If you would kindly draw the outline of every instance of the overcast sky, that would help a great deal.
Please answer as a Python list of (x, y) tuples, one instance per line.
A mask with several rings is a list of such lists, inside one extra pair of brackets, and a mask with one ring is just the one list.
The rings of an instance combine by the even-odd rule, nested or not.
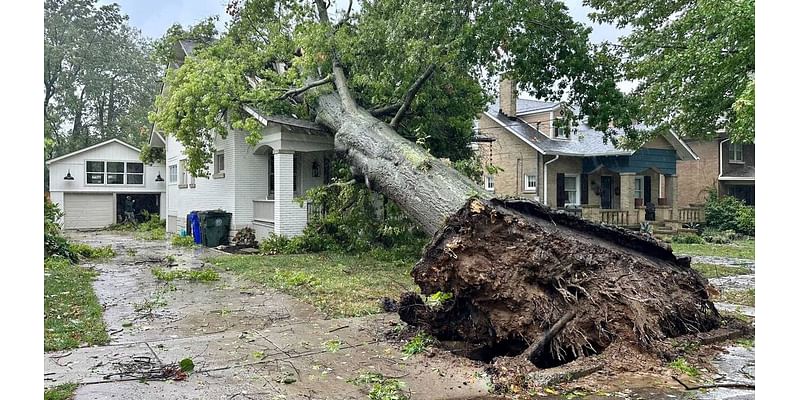
[[(224, 11), (229, 0), (99, 0), (101, 4), (116, 3), (120, 5), (122, 12), (130, 17), (131, 24), (141, 30), (146, 37), (157, 38), (162, 36), (173, 23), (177, 22), (185, 26), (190, 25), (209, 16), (220, 15), (218, 29), (223, 30), (225, 22), (230, 18)], [(589, 8), (582, 5), (582, 0), (565, 0), (574, 19), (591, 26), (593, 30), (591, 37), (592, 42), (600, 42), (604, 40), (615, 41), (622, 32), (610, 25), (599, 25), (591, 23), (588, 18)], [(336, 0), (337, 8), (346, 8), (347, 0)]]

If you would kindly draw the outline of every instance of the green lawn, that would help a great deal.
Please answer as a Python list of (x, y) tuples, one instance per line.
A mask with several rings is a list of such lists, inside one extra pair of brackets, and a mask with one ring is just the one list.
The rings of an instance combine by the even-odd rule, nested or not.
[(381, 312), (380, 299), (384, 297), (398, 298), (401, 293), (414, 290), (416, 286), (409, 275), (413, 262), (393, 261), (381, 261), (366, 255), (357, 256), (332, 253), (320, 254), (278, 255), (265, 256), (259, 255), (238, 255), (214, 257), (209, 260), (215, 265), (238, 274), (250, 280), (282, 291), (312, 304), (331, 317), (359, 316)]
[(755, 289), (746, 289), (744, 290), (723, 290), (719, 295), (714, 301), (724, 302), (729, 303), (748, 306), (755, 307)]
[(92, 288), (92, 283), (97, 273), (90, 269), (77, 265), (70, 264), (67, 260), (56, 258), (45, 259), (44, 270), (44, 276), (45, 330), (44, 335), (45, 351), (50, 351), (74, 348), (84, 345), (106, 344), (109, 339), (102, 317), (102, 308)]
[(63, 384), (48, 390), (45, 390), (44, 395), (44, 400), (68, 400), (73, 398), (76, 390), (77, 389), (77, 385), (73, 383)]
[(714, 256), (755, 260), (755, 240), (745, 240), (736, 242), (729, 244), (684, 244), (672, 243), (671, 246), (675, 254), (684, 254), (692, 256)]
[(707, 278), (714, 278), (739, 275), (749, 274), (752, 272), (749, 268), (737, 266), (727, 266), (714, 264), (698, 263), (692, 262), (691, 267)]

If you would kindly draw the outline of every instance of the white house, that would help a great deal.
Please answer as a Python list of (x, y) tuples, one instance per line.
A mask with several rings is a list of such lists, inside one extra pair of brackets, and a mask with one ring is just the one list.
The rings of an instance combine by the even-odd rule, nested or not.
[(49, 168), (49, 186), (51, 200), (64, 210), (63, 225), (64, 229), (82, 229), (101, 228), (122, 221), (124, 214), (124, 203), (127, 196), (133, 198), (137, 213), (143, 210), (165, 216), (165, 195), (166, 183), (163, 177), (165, 170), (163, 164), (147, 165), (139, 160), (140, 149), (116, 139), (112, 139), (50, 160), (45, 163)]
[[(167, 231), (173, 234), (187, 229), (187, 215), (192, 211), (212, 210), (219, 209), (232, 213), (230, 236), (243, 227), (253, 227), (258, 241), (272, 233), (291, 237), (301, 234), (308, 220), (309, 204), (298, 204), (296, 198), (312, 187), (319, 186), (329, 181), (333, 156), (333, 138), (324, 127), (308, 121), (282, 116), (268, 116), (253, 108), (245, 107), (246, 111), (263, 124), (262, 139), (255, 147), (245, 143), (246, 132), (230, 129), (225, 138), (216, 135), (214, 142), (214, 157), (207, 169), (212, 173), (210, 177), (193, 177), (186, 169), (186, 157), (183, 145), (172, 136), (162, 135), (157, 129), (151, 133), (150, 147), (166, 147), (166, 204)], [(178, 61), (169, 68), (178, 68), (186, 56), (191, 55), (194, 45), (192, 41), (180, 41), (175, 48)]]

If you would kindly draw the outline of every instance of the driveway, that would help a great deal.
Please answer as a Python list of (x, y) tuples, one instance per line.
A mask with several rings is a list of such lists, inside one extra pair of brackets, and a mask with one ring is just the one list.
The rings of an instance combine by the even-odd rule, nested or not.
[[(442, 351), (435, 358), (418, 355), (404, 360), (399, 344), (386, 338), (401, 325), (395, 314), (385, 314), (359, 318), (327, 319), (313, 307), (276, 291), (244, 281), (229, 273), (220, 272), (220, 280), (215, 282), (157, 281), (151, 272), (152, 268), (170, 264), (172, 268), (202, 268), (204, 257), (215, 250), (174, 248), (165, 241), (141, 241), (126, 233), (106, 232), (72, 232), (69, 239), (97, 246), (111, 245), (118, 254), (112, 260), (91, 265), (101, 273), (94, 285), (101, 304), (105, 307), (104, 317), (112, 341), (107, 345), (45, 354), (45, 386), (50, 387), (69, 382), (80, 383), (75, 399), (362, 399), (366, 397), (365, 389), (347, 381), (367, 372), (377, 372), (404, 382), (414, 399), (453, 398), (482, 398), (487, 395), (488, 384), (480, 364)], [(192, 358), (196, 370), (184, 381), (142, 380), (143, 376), (186, 358)]]

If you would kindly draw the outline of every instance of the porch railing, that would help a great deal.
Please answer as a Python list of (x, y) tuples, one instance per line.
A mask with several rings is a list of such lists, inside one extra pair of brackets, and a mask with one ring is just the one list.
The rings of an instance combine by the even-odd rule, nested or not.
[(253, 200), (253, 219), (259, 221), (274, 222), (274, 200)]
[(625, 210), (602, 210), (599, 212), (600, 216), (600, 221), (607, 224), (620, 225), (630, 225), (630, 215), (629, 211)]
[(689, 207), (687, 208), (678, 208), (678, 220), (682, 222), (704, 222), (705, 218), (704, 208)]

